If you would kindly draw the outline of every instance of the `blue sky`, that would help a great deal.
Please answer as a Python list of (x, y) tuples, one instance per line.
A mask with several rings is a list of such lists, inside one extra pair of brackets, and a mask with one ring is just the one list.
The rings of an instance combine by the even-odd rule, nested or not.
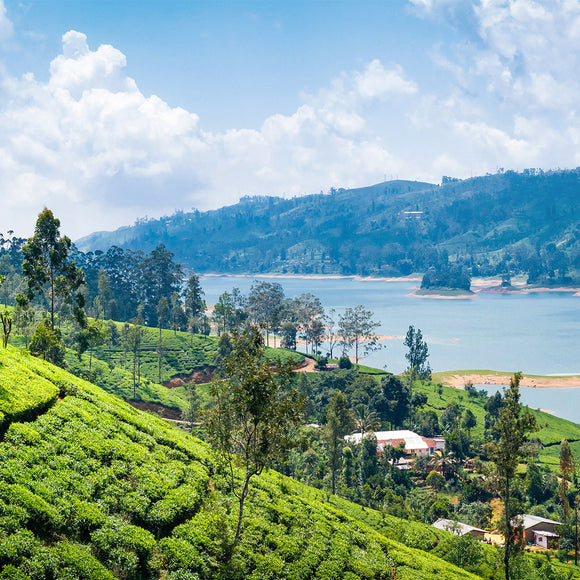
[(45, 204), (56, 212), (71, 237), (132, 223), (137, 217), (170, 214), (176, 209), (215, 208), (250, 194), (301, 195), (337, 187), (361, 186), (396, 177), (438, 182), (444, 174), (463, 178), (507, 168), (541, 167), (545, 169), (580, 166), (580, 120), (577, 113), (579, 99), (580, 3), (576, 0), (438, 0), (180, 1), (0, 0), (0, 189), (4, 211), (0, 213), (0, 229), (30, 235), (37, 214)]

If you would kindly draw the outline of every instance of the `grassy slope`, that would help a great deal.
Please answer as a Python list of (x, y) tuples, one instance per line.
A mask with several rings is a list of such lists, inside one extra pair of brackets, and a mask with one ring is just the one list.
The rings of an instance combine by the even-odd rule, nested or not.
[[(575, 456), (580, 456), (580, 425), (547, 413), (538, 410), (530, 409), (542, 429), (535, 434), (544, 446), (540, 453), (541, 461), (554, 467), (559, 466), (559, 445), (562, 439), (566, 439), (571, 443), (571, 447)], [(477, 419), (477, 426), (472, 430), (472, 434), (483, 438), (485, 415), (484, 405), (486, 400), (480, 397), (469, 397), (467, 393), (462, 390), (444, 386), (440, 397), (434, 384), (425, 385), (417, 383), (416, 390), (428, 394), (427, 406), (440, 414), (446, 408), (449, 403), (456, 402), (472, 410)], [(493, 371), (480, 371), (491, 375)], [(438, 377), (434, 376), (434, 381)]]
[[(158, 383), (158, 356), (159, 328), (145, 328), (140, 352), (141, 368), (141, 383), (133, 396), (133, 358), (131, 353), (125, 352), (121, 344), (114, 346), (109, 343), (94, 350), (91, 367), (95, 372), (92, 381), (106, 391), (127, 400), (135, 400), (153, 403), (174, 409), (184, 410), (187, 404), (185, 388), (181, 387), (169, 389)], [(218, 338), (164, 330), (162, 334), (164, 349), (161, 373), (161, 382), (166, 383), (173, 377), (179, 375), (186, 376), (197, 370), (212, 366), (217, 349)], [(272, 362), (281, 359), (285, 361), (292, 360), (298, 364), (305, 359), (302, 354), (287, 350), (269, 348), (266, 353)], [(76, 374), (89, 368), (89, 354), (84, 354), (80, 360), (72, 350), (67, 353), (67, 363), (72, 372)], [(116, 322), (118, 330), (122, 331), (123, 324)]]
[[(65, 579), (150, 578), (189, 579), (226, 577), (222, 556), (225, 537), (231, 537), (237, 506), (210, 449), (197, 439), (177, 431), (150, 415), (137, 411), (119, 399), (55, 367), (10, 348), (0, 354), (0, 405), (6, 414), (5, 425), (13, 418), (0, 444), (0, 579), (48, 578)], [(391, 578), (391, 565), (396, 565), (398, 579), (447, 578), (476, 578), (435, 557), (401, 545), (321, 501), (318, 492), (273, 472), (257, 477), (247, 503), (243, 540), (227, 571), (227, 578), (317, 578), (322, 579)], [(23, 377), (31, 400), (16, 411), (13, 401), (23, 391)], [(18, 422), (18, 413), (27, 411), (29, 422)], [(61, 397), (46, 411), (45, 404), (53, 401), (56, 389)]]

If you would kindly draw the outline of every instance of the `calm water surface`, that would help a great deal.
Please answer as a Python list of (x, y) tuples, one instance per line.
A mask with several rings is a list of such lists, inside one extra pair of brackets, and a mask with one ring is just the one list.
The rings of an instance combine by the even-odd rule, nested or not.
[[(403, 339), (410, 323), (421, 330), (429, 346), (430, 360), (433, 371), (456, 369), (491, 369), (511, 372), (518, 371), (533, 374), (580, 374), (580, 298), (568, 292), (535, 293), (518, 295), (478, 294), (476, 298), (467, 300), (443, 300), (420, 298), (409, 296), (418, 286), (418, 282), (344, 279), (309, 279), (256, 277), (210, 276), (200, 280), (208, 303), (215, 303), (222, 292), (237, 287), (244, 293), (248, 292), (255, 279), (281, 283), (288, 298), (308, 291), (319, 297), (326, 309), (335, 308), (338, 314), (344, 312), (345, 308), (361, 304), (374, 312), (376, 320), (381, 323), (376, 333), (387, 335), (397, 335), (399, 339), (383, 341), (385, 348), (366, 357), (365, 364), (400, 373), (405, 367)], [(551, 409), (550, 404), (529, 404)]]

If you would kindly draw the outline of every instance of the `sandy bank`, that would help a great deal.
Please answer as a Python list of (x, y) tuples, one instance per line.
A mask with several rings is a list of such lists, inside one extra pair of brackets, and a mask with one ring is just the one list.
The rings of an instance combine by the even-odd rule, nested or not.
[(420, 294), (416, 292), (413, 292), (407, 295), (408, 296), (420, 298), (434, 299), (453, 300), (457, 300), (472, 299), (478, 296), (474, 293), (470, 294), (450, 295), (438, 294)]
[[(464, 375), (444, 374), (440, 377), (442, 383), (455, 388), (463, 387), (468, 382), (474, 384), (505, 385), (509, 384), (510, 380), (513, 375), (504, 375), (474, 374)], [(559, 388), (580, 387), (580, 376), (564, 377), (532, 377), (524, 376), (520, 384), (522, 386), (537, 388)]]

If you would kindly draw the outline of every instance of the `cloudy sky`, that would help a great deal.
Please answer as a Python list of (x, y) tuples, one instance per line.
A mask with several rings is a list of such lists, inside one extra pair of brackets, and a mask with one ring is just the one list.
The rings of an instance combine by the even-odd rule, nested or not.
[(46, 204), (62, 221), (62, 230), (72, 237), (133, 223), (137, 217), (168, 215), (176, 209), (208, 209), (230, 204), (247, 194), (303, 195), (335, 187), (362, 186), (393, 178), (440, 182), (442, 174), (463, 178), (507, 168), (567, 168), (580, 166), (580, 2), (576, 0), (231, 0), (0, 0), (0, 233), (11, 229), (20, 235), (31, 235), (36, 216)]

